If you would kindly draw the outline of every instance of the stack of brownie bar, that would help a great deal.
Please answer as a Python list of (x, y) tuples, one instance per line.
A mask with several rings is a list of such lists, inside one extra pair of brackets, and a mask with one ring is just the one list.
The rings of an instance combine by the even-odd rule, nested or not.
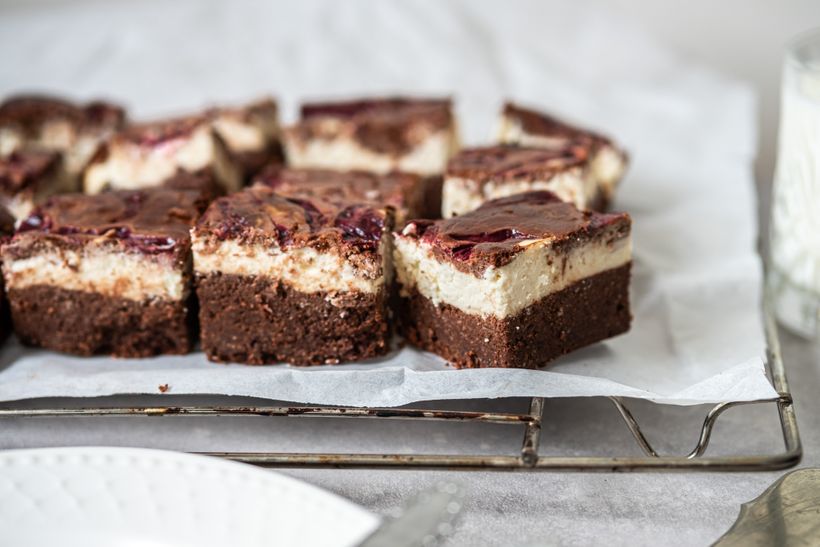
[(628, 297), (631, 259), (630, 218), (625, 213), (611, 214), (580, 210), (549, 192), (539, 191), (488, 201), (476, 210), (459, 217), (435, 221), (411, 221), (395, 238), (395, 265), (402, 298), (403, 331), (410, 343), (439, 354), (459, 367), (539, 367), (562, 354), (627, 331), (631, 320)]
[(102, 141), (125, 125), (125, 112), (121, 107), (101, 101), (95, 101), (82, 105), (43, 95), (26, 95), (9, 98), (0, 105), (0, 204), (19, 221), (26, 217), (34, 207), (53, 194), (76, 191), (83, 168)]
[[(285, 362), (297, 365), (335, 364), (386, 355), (396, 334), (417, 347), (437, 353), (458, 367), (539, 367), (565, 353), (627, 331), (629, 327), (630, 216), (605, 212), (626, 166), (626, 156), (610, 139), (508, 103), (503, 110), (499, 145), (461, 150), (450, 99), (392, 98), (304, 104), (299, 121), (279, 132), (276, 103), (268, 99), (237, 108), (213, 108), (199, 114), (147, 123), (105, 125), (109, 134), (93, 133), (77, 114), (60, 114), (75, 123), (74, 140), (96, 135), (98, 145), (79, 172), (65, 163), (72, 145), (25, 144), (46, 139), (48, 116), (0, 116), (0, 200), (19, 217), (17, 229), (2, 247), (3, 273), (15, 332), (24, 343), (77, 354), (132, 357), (189, 352), (198, 340), (210, 361), (258, 364)], [(64, 181), (81, 181), (84, 194), (53, 195), (65, 191)]]
[(0, 106), (0, 156), (7, 156), (13, 152), (25, 149), (39, 149), (57, 152), (62, 155), (66, 171), (72, 178), (77, 179), (98, 145), (114, 132), (122, 128), (127, 120), (123, 107), (102, 101), (93, 101), (86, 104), (77, 104), (57, 98), (43, 95), (22, 95), (7, 99)]
[(92, 194), (109, 189), (131, 189), (158, 186), (178, 172), (208, 172), (226, 192), (238, 191), (248, 179), (269, 163), (277, 161), (280, 156), (278, 137), (277, 105), (272, 99), (266, 99), (241, 107), (212, 108), (202, 113), (177, 118), (130, 125), (106, 141), (98, 150), (85, 168), (83, 176), (84, 192)]
[(15, 332), (24, 343), (82, 355), (104, 353), (124, 357), (135, 357), (167, 353), (187, 353), (195, 340), (190, 316), (191, 292), (190, 229), (205, 205), (197, 191), (163, 189), (116, 191), (93, 196), (70, 194), (52, 197), (21, 224), (11, 241), (2, 247), (3, 268)]
[(370, 99), (329, 103), (307, 103), (301, 107), (301, 121), (284, 131), (284, 143), (287, 160), (290, 166), (338, 169), (358, 169), (381, 173), (401, 171), (426, 175), (441, 175), (449, 158), (458, 149), (458, 137), (450, 99), (413, 99), (395, 97), (385, 99)]
[(443, 183), (443, 215), (447, 218), (474, 210), (486, 201), (519, 193), (547, 189), (580, 209), (606, 210), (611, 203), (617, 186), (624, 174), (628, 163), (627, 155), (609, 138), (569, 124), (550, 116), (506, 102), (501, 115), (498, 145), (462, 150), (449, 164)]

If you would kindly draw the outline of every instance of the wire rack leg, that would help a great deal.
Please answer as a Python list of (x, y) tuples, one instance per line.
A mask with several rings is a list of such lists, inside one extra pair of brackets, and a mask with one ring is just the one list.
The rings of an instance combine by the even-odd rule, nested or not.
[(651, 445), (643, 433), (636, 419), (628, 408), (619, 397), (608, 397), (612, 401), (636, 441), (642, 450), (647, 456), (654, 457), (660, 457)]
[[(685, 457), (691, 459), (702, 456), (707, 450), (715, 424), (720, 415), (730, 408), (743, 405), (775, 402), (779, 403), (788, 402), (784, 396), (777, 399), (771, 399), (728, 402), (720, 403), (711, 408), (703, 422), (697, 444)], [(634, 416), (620, 397), (609, 397), (615, 406), (642, 451), (649, 457), (661, 457), (648, 440)]]
[(525, 427), (524, 437), (521, 450), (521, 460), (524, 465), (531, 466), (537, 465), (538, 457), (538, 449), (540, 440), (541, 426), (543, 415), (543, 398), (535, 397), (531, 399), (529, 414), (530, 418)]

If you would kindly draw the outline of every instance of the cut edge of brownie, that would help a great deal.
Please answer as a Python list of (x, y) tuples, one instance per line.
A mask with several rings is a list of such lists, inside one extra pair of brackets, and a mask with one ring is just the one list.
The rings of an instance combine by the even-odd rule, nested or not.
[(190, 352), (196, 339), (194, 317), (191, 311), (193, 304), (191, 296), (183, 300), (151, 299), (140, 301), (104, 295), (99, 293), (71, 290), (49, 285), (33, 285), (8, 291), (14, 330), (21, 342), (27, 345), (83, 356), (88, 356), (105, 354), (123, 358), (138, 358), (166, 354), (184, 354)]
[(400, 331), (410, 343), (444, 358), (458, 368), (494, 367), (513, 368), (540, 368), (557, 358), (572, 351), (629, 331), (631, 319), (628, 291), (631, 263), (583, 279), (534, 303), (517, 314), (501, 319), (470, 314), (446, 303), (435, 304), (414, 289), (406, 297), (401, 299), (399, 317)]
[(197, 275), (195, 283), (200, 306), (201, 346), (209, 360), (220, 362), (234, 362), (258, 365), (284, 362), (295, 365), (319, 365), (361, 360), (384, 355), (389, 351), (390, 336), (386, 293), (351, 293), (301, 292), (271, 278), (217, 273)]
[[(195, 288), (199, 299), (203, 349), (212, 360), (246, 362), (254, 364), (288, 362), (301, 365), (334, 363), (382, 355), (388, 351), (387, 301), (392, 271), (390, 264), (393, 209), (364, 204), (295, 198), (279, 195), (269, 186), (257, 184), (241, 192), (215, 201), (193, 230)], [(279, 314), (287, 312), (290, 321), (283, 323)], [(297, 341), (289, 337), (291, 332), (301, 333)], [(233, 319), (225, 322), (224, 317), (230, 313)]]
[[(491, 201), (471, 213), (451, 219), (413, 222), (395, 236), (395, 258), (400, 299), (400, 322), (409, 341), (464, 366), (539, 367), (556, 356), (625, 330), (629, 324), (628, 290), (631, 261), (631, 219), (627, 214), (581, 211), (548, 192), (533, 192)], [(546, 347), (543, 359), (536, 353), (527, 353), (527, 344)], [(614, 311), (608, 308), (607, 301), (620, 302)], [(589, 335), (581, 333), (581, 326), (588, 327)], [(598, 299), (600, 306), (596, 311), (593, 302)], [(451, 325), (438, 316), (449, 318)]]
[(15, 331), (24, 343), (81, 355), (106, 353), (118, 357), (143, 357), (160, 353), (187, 353), (195, 341), (192, 291), (189, 229), (203, 207), (202, 197), (196, 192), (168, 189), (114, 192), (92, 196), (78, 194), (55, 197), (41, 206), (19, 226), (13, 238), (2, 247), (3, 270)]

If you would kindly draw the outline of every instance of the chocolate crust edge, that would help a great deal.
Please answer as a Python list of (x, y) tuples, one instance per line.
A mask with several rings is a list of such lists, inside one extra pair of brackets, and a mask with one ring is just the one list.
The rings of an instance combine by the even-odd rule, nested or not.
[(400, 330), (411, 344), (439, 355), (458, 368), (500, 367), (505, 368), (540, 368), (564, 354), (629, 331), (631, 320), (628, 292), (631, 263), (589, 277), (544, 298), (514, 316), (503, 319), (471, 315), (447, 304), (436, 305), (413, 289), (409, 297), (401, 299), (399, 313)]
[(136, 301), (89, 292), (71, 290), (47, 285), (35, 285), (30, 287), (8, 290), (8, 296), (14, 331), (23, 344), (81, 356), (104, 355), (127, 358), (147, 357), (163, 354), (185, 354), (191, 351), (195, 338), (194, 314), (190, 312), (196, 305), (191, 301), (152, 300)]
[(295, 365), (319, 365), (361, 360), (384, 355), (389, 351), (390, 330), (388, 324), (387, 295), (358, 293), (335, 295), (327, 292), (303, 293), (269, 278), (216, 273), (195, 276), (196, 291), (199, 303), (202, 348), (209, 360), (217, 362), (232, 362), (259, 365), (285, 362)]

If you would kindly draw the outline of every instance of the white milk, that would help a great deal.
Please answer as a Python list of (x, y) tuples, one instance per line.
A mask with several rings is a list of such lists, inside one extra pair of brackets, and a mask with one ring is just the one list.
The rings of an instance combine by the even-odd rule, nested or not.
[(786, 61), (783, 77), (778, 155), (772, 208), (770, 282), (774, 292), (777, 316), (783, 324), (799, 333), (812, 337), (818, 334), (820, 303), (820, 31), (797, 40)]

